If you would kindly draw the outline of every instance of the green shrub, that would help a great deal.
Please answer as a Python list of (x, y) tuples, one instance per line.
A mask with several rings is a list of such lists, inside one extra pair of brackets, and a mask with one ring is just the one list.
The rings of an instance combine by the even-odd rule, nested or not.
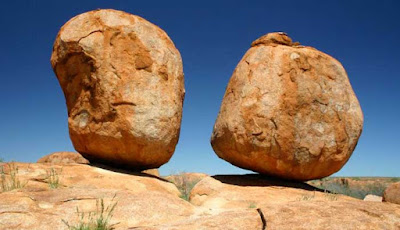
[(253, 202), (250, 203), (248, 208), (254, 209), (255, 207), (256, 209), (256, 204)]
[(181, 194), (180, 197), (181, 198), (187, 201), (189, 201), (191, 191), (194, 187), (200, 180), (199, 179), (195, 180), (189, 180), (189, 178), (184, 174), (186, 173), (179, 173), (179, 174), (175, 176), (175, 180), (173, 182), (177, 187)]
[[(27, 183), (23, 183), (19, 180), (18, 171), (18, 167), (13, 163), (8, 163), (8, 164), (1, 166), (0, 167), (0, 181), (1, 191), (4, 192), (10, 191), (16, 189), (23, 188), (26, 184)], [(5, 168), (8, 168), (8, 171), (6, 172)]]
[(117, 204), (114, 200), (115, 196), (114, 197), (109, 205), (105, 206), (103, 199), (96, 199), (96, 211), (87, 213), (81, 212), (77, 207), (77, 214), (79, 221), (76, 225), (72, 225), (67, 222), (68, 221), (62, 220), (64, 224), (68, 227), (69, 230), (111, 230), (115, 228), (110, 223), (113, 213)]
[(386, 189), (386, 185), (382, 183), (376, 182), (372, 184), (367, 185), (364, 187), (355, 187), (349, 186), (349, 184), (336, 181), (330, 181), (328, 182), (323, 184), (319, 186), (318, 187), (322, 189), (327, 190), (334, 193), (341, 194), (349, 196), (360, 199), (364, 199), (365, 196), (369, 194), (380, 196), (382, 196), (385, 189)]
[(392, 183), (399, 182), (400, 180), (400, 178), (398, 177), (394, 177), (390, 179), (390, 182), (394, 182)]

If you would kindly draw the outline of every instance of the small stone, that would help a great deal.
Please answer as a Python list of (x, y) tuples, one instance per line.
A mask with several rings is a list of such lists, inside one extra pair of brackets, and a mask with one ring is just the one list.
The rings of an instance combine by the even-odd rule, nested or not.
[(382, 202), (382, 197), (380, 196), (369, 194), (368, 195), (367, 194), (363, 200), (366, 201), (378, 202)]

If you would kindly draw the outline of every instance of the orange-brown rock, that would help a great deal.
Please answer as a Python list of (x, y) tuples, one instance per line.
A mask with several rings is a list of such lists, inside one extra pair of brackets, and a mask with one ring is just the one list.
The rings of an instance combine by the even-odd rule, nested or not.
[[(77, 213), (77, 209), (87, 217), (91, 212), (94, 216), (100, 212), (95, 202), (103, 199), (105, 206), (116, 204), (112, 217), (108, 222), (115, 230), (136, 229), (158, 229), (179, 230), (202, 229), (220, 230), (233, 229), (262, 229), (262, 222), (256, 210), (210, 210), (195, 206), (179, 197), (180, 193), (173, 183), (144, 173), (123, 173), (80, 164), (65, 164), (61, 165), (13, 163), (13, 165), (5, 163), (0, 166), (4, 167), (7, 183), (11, 180), (9, 174), (11, 169), (19, 168), (15, 178), (25, 186), (11, 191), (0, 191), (0, 229), (17, 230), (25, 230), (38, 229), (43, 230), (68, 229), (63, 220), (74, 226), (88, 221), (87, 219), (81, 220)], [(51, 169), (56, 173), (59, 179), (59, 188), (50, 188), (48, 173)], [(4, 177), (0, 177), (1, 184)]]
[(342, 195), (322, 191), (305, 183), (284, 181), (259, 175), (219, 175), (221, 176), (206, 177), (195, 186), (191, 192), (190, 199), (191, 203), (204, 209), (215, 210), (252, 210), (259, 209), (262, 213), (265, 219), (267, 229), (297, 229), (301, 230), (320, 229), (400, 229), (400, 206), (395, 204), (376, 202), (367, 202)]
[[(43, 230), (68, 229), (63, 220), (74, 226), (86, 222), (88, 219), (81, 220), (76, 211), (97, 216), (99, 212), (96, 202), (103, 199), (105, 206), (116, 204), (114, 211), (109, 223), (116, 230), (134, 229), (143, 230), (190, 230), (263, 229), (400, 229), (400, 206), (396, 204), (377, 202), (367, 202), (342, 195), (327, 193), (305, 183), (283, 181), (258, 175), (230, 175), (205, 177), (191, 190), (190, 203), (178, 197), (180, 193), (173, 183), (148, 174), (117, 169), (105, 169), (82, 164), (0, 163), (0, 171), (5, 173), (0, 178), (0, 185), (19, 181), (21, 186), (10, 191), (3, 191), (0, 186), (0, 229), (19, 230), (38, 229)], [(59, 179), (57, 188), (50, 186), (49, 172), (53, 172)]]
[(60, 164), (70, 164), (74, 163), (81, 164), (89, 164), (89, 161), (83, 157), (82, 156), (81, 154), (74, 152), (55, 152), (40, 158), (37, 162), (37, 163), (41, 163)]
[(141, 172), (147, 174), (152, 175), (158, 177), (160, 177), (160, 174), (158, 169), (146, 169), (148, 170), (144, 170)]
[(68, 120), (70, 136), (75, 149), (91, 161), (97, 161), (137, 169), (157, 168), (168, 161), (174, 152), (179, 136), (184, 95), (184, 84), (182, 62), (180, 54), (167, 34), (160, 28), (140, 17), (120, 11), (112, 10), (95, 10), (77, 16), (68, 21), (60, 30), (55, 41), (51, 58), (51, 63), (65, 96), (68, 110)]
[(383, 196), (383, 200), (384, 202), (388, 202), (398, 204), (400, 205), (400, 182), (396, 182), (398, 183), (394, 183), (388, 186), (384, 192)]
[(229, 82), (211, 138), (211, 143), (214, 150), (219, 157), (239, 167), (282, 178), (297, 180), (307, 180), (326, 177), (340, 170), (347, 161), (355, 148), (361, 133), (363, 124), (363, 115), (358, 101), (353, 91), (345, 70), (339, 62), (330, 56), (311, 47), (301, 46), (294, 42), (284, 33), (272, 33), (261, 37), (254, 42), (237, 66)]

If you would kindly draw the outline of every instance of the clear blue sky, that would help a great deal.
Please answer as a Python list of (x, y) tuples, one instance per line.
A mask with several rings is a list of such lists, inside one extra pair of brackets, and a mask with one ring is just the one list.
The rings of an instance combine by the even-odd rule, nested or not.
[(354, 176), (400, 176), (399, 132), (400, 102), (400, 1), (216, 1), (127, 1), (106, 0), (86, 1), (44, 1), (16, 1), (3, 1), (0, 11), (0, 78), (0, 156), (6, 160), (33, 162), (42, 156), (55, 151), (74, 151), (68, 133), (66, 107), (63, 94), (50, 65), (49, 61), (55, 36), (62, 25), (75, 15), (98, 8), (114, 8), (141, 16), (164, 29), (175, 43), (183, 58), (186, 90), (181, 136), (173, 158), (160, 169), (162, 174), (180, 171), (194, 171), (212, 174), (223, 173), (242, 173), (246, 172), (218, 158), (214, 153), (209, 143), (212, 130), (226, 86), (235, 67), (253, 40), (268, 32), (285, 31), (295, 40), (314, 47), (337, 58), (347, 70), (350, 80), (360, 102), (365, 116), (364, 130), (357, 147), (350, 160), (337, 175)]

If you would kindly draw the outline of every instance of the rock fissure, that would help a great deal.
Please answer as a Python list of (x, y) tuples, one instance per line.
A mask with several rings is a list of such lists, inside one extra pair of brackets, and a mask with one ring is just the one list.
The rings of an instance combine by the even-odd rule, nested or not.
[(259, 215), (262, 222), (262, 226), (261, 230), (265, 230), (267, 227), (267, 222), (263, 213), (261, 209), (259, 208), (256, 209)]
[(103, 33), (103, 30), (96, 30), (94, 31), (93, 31), (86, 35), (82, 37), (77, 40), (77, 43), (80, 43), (81, 40), (88, 37), (93, 34), (96, 33), (101, 32), (99, 33)]

